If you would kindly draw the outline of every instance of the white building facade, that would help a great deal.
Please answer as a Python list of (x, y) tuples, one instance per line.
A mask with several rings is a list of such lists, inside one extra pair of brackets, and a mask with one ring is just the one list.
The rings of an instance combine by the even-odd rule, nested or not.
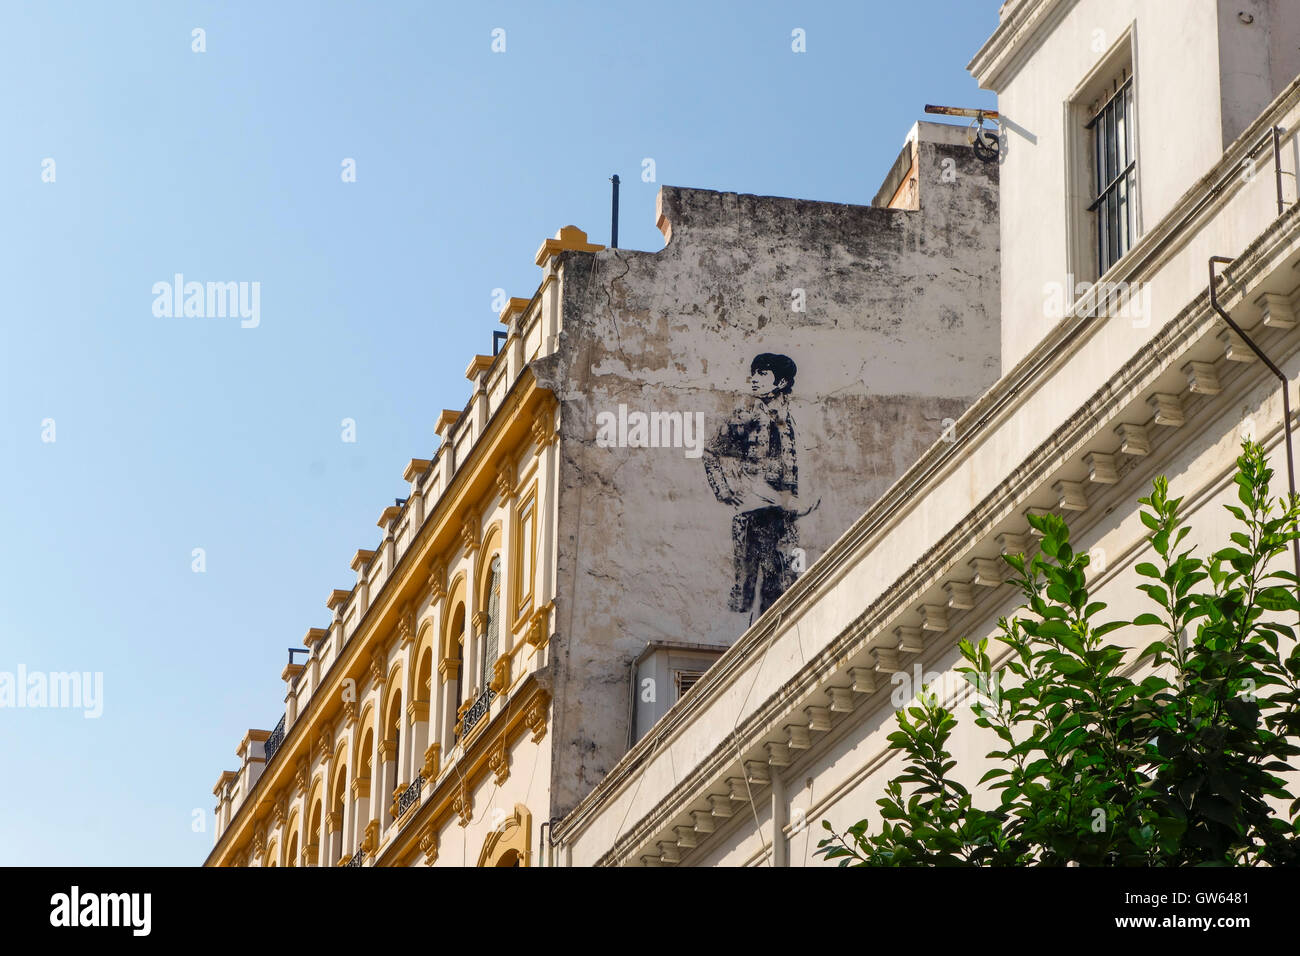
[[(554, 829), (548, 862), (558, 865), (814, 865), (824, 819), (841, 831), (864, 817), (879, 827), (876, 803), (903, 762), (886, 744), (899, 700), (935, 681), (960, 721), (952, 742), (959, 780), (975, 789), (995, 741), (974, 726), (958, 674), (957, 639), (988, 639), (998, 665), (997, 620), (1016, 611), (1020, 593), (1003, 584), (1003, 554), (1034, 549), (1026, 513), (1052, 511), (1067, 519), (1076, 551), (1089, 550), (1091, 591), (1117, 620), (1146, 611), (1134, 566), (1151, 558), (1137, 503), (1156, 475), (1167, 475), (1202, 553), (1228, 542), (1235, 460), (1245, 436), (1262, 443), (1275, 473), (1274, 495), (1287, 489), (1281, 383), (1211, 306), (1208, 293), (1213, 257), (1219, 303), (1284, 373), (1290, 390), (1300, 374), (1300, 334), (1295, 330), (1300, 258), (1296, 173), (1300, 165), (1300, 6), (1279, 0), (1008, 0), (997, 28), (968, 67), (982, 86), (997, 91), (1001, 118), (1001, 377), (727, 651)], [(1142, 647), (1158, 636), (1135, 626), (1113, 638)]]

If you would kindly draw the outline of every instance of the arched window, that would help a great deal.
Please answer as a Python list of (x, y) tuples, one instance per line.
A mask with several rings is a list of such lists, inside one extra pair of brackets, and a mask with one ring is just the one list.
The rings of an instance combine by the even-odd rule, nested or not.
[(465, 680), (466, 676), (463, 672), (464, 658), (465, 609), (463, 604), (459, 604), (454, 613), (451, 631), (451, 639), (454, 645), (453, 656), (456, 663), (454, 672), (452, 700), (463, 704), (463, 695), (467, 692), (469, 682)]
[(486, 620), (481, 667), (481, 688), (485, 691), (489, 688), (492, 680), (493, 668), (498, 655), (500, 619), (501, 564), (500, 555), (494, 555), (490, 567), (486, 606)]

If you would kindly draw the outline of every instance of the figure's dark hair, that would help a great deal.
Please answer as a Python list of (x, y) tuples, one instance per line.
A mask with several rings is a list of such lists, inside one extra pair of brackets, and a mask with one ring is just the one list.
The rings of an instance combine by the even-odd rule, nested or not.
[(783, 393), (789, 393), (793, 386), (797, 369), (795, 362), (787, 356), (773, 353), (761, 353), (754, 358), (751, 364), (750, 374), (752, 375), (760, 371), (771, 371), (775, 382), (784, 380), (785, 384), (777, 391)]

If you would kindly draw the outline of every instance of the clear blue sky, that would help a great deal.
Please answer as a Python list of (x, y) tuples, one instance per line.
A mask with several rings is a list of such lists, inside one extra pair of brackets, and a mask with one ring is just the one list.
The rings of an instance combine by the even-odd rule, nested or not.
[[(408, 458), (432, 456), (438, 411), (465, 405), (469, 356), (491, 350), (493, 288), (530, 297), (540, 276), (532, 258), (541, 241), (569, 222), (608, 242), (610, 174), (623, 177), (621, 246), (657, 251), (654, 192), (665, 184), (868, 204), (926, 102), (993, 107), (963, 67), (996, 24), (998, 0), (884, 2), (426, 3), (7, 3), (0, 14), (0, 266), (6, 313), (0, 327), (0, 670), (103, 672), (103, 716), (86, 720), (79, 711), (0, 708), (0, 864), (199, 864), (211, 848), (211, 789), (248, 727), (271, 728), (283, 711), (285, 649), (328, 620), (327, 593), (355, 582), (347, 561), (358, 547), (375, 547), (379, 512), (407, 489), (400, 476)], [(179, 272), (189, 280), (260, 282), (260, 326), (242, 329), (237, 318), (155, 317), (153, 286)], [(356, 420), (357, 442), (341, 442), (341, 419)], [(792, 29), (806, 30), (807, 53), (791, 52)], [(643, 158), (655, 159), (657, 183), (641, 182)], [(506, 52), (491, 52), (492, 29), (506, 30)], [(355, 159), (357, 182), (341, 182), (343, 159)], [(193, 28), (206, 30), (206, 53), (192, 52)], [(206, 550), (206, 572), (191, 571), (193, 548)], [(54, 183), (41, 182), (45, 159), (54, 159)], [(54, 442), (42, 441), (44, 419), (54, 419)], [(208, 826), (193, 832), (196, 807)]]

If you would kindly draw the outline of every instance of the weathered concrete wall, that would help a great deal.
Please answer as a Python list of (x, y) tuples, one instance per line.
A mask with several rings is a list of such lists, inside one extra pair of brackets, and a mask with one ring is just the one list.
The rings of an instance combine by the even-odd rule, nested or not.
[[(630, 663), (652, 639), (730, 644), (762, 610), (763, 580), (780, 583), (817, 558), (996, 377), (999, 369), (997, 167), (975, 159), (962, 128), (918, 123), (919, 210), (885, 209), (664, 187), (660, 195), (661, 227), (670, 241), (658, 254), (623, 250), (566, 254), (561, 348), (536, 369), (561, 400), (561, 438), (552, 814), (565, 812), (593, 787), (626, 750)], [(762, 353), (788, 357), (797, 367), (788, 397), (764, 400), (749, 395), (751, 362)], [(676, 447), (633, 447), (640, 436), (610, 426), (621, 418), (634, 426), (636, 412), (681, 414), (685, 427)], [(754, 604), (740, 607), (736, 585), (737, 542), (743, 566), (757, 571)], [(773, 374), (756, 378), (761, 389), (781, 384), (781, 362)], [(723, 503), (728, 491), (745, 492), (738, 503)]]

